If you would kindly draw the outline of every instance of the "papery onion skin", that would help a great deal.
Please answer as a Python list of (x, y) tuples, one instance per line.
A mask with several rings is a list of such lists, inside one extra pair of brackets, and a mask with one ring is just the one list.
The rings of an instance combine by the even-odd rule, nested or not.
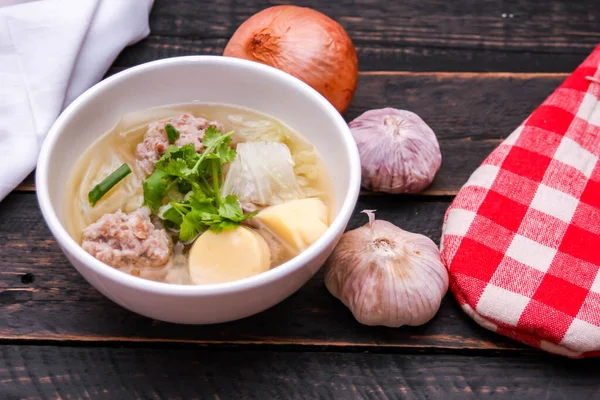
[(341, 113), (346, 111), (354, 95), (358, 77), (358, 61), (355, 48), (347, 33), (339, 23), (319, 12), (309, 8), (285, 5), (268, 8), (259, 12), (248, 19), (237, 29), (224, 50), (224, 56), (241, 58), (266, 64), (281, 70), (305, 82), (325, 97)]
[(362, 177), (362, 186), (369, 190), (394, 194), (405, 193), (419, 193), (430, 185), (441, 165), (442, 159), (440, 148), (435, 133), (418, 115), (413, 112), (389, 108), (375, 109), (367, 111), (349, 123), (350, 130), (357, 144), (361, 161)]

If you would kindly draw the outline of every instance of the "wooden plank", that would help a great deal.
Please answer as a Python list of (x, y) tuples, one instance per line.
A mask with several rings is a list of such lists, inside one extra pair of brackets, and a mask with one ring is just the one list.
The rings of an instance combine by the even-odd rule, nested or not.
[(0, 382), (4, 399), (71, 398), (116, 399), (134, 398), (153, 399), (317, 399), (523, 399), (592, 399), (600, 397), (600, 374), (594, 360), (566, 360), (555, 357), (493, 357), (445, 355), (284, 352), (266, 351), (257, 352), (239, 349), (217, 351), (197, 348), (136, 348), (17, 346), (0, 346)]
[[(573, 71), (593, 49), (593, 44), (584, 49), (572, 48), (564, 48), (559, 52), (550, 52), (543, 49), (520, 51), (483, 48), (409, 45), (409, 44), (396, 45), (384, 42), (373, 44), (355, 42), (359, 60), (359, 68), (364, 71), (392, 70), (397, 71), (447, 71), (458, 72), (462, 71), (485, 72), (534, 72), (561, 73)], [(193, 55), (221, 55), (229, 39), (221, 38), (192, 38), (169, 36), (152, 35), (140, 42), (127, 48), (120, 54), (115, 63), (120, 69), (163, 58)]]
[[(437, 0), (422, 1), (418, 0), (393, 1), (375, 0), (365, 2), (345, 1), (341, 3), (315, 0), (300, 0), (293, 4), (315, 8), (340, 22), (348, 32), (358, 49), (360, 70), (469, 71), (561, 72), (571, 71), (599, 42), (598, 21), (600, 17), (600, 8), (595, 0), (576, 1), (556, 0), (541, 2), (533, 0), (499, 2), (495, 0), (467, 0), (456, 2)], [(194, 54), (220, 54), (236, 28), (252, 14), (271, 5), (281, 4), (281, 1), (253, 0), (242, 2), (223, 2), (182, 0), (156, 1), (150, 17), (151, 35), (148, 39), (125, 50), (118, 59), (118, 65), (127, 66), (158, 58)]]
[[(363, 326), (356, 322), (349, 311), (326, 291), (321, 272), (298, 292), (282, 303), (261, 314), (236, 322), (210, 326), (181, 326), (154, 321), (131, 313), (106, 299), (83, 279), (69, 263), (51, 236), (37, 208), (35, 196), (30, 193), (13, 193), (0, 203), (0, 302), (6, 318), (0, 318), (0, 340), (31, 339), (57, 341), (179, 342), (205, 344), (243, 344), (310, 347), (321, 346), (336, 348), (383, 348), (392, 349), (415, 348), (426, 350), (470, 349), (487, 351), (510, 350), (522, 350), (524, 346), (479, 327), (464, 314), (450, 295), (445, 299), (437, 316), (425, 326), (395, 329)], [(449, 201), (433, 201), (427, 197), (416, 199), (398, 196), (367, 196), (360, 199), (349, 225), (349, 230), (366, 223), (366, 217), (358, 212), (364, 209), (376, 209), (378, 218), (385, 219), (407, 230), (424, 234), (438, 241), (443, 217)]]
[[(431, 126), (439, 138), (443, 156), (443, 164), (433, 184), (424, 194), (431, 195), (454, 195), (485, 157), (535, 109), (565, 78), (566, 74), (462, 73), (361, 72), (355, 99), (345, 116), (348, 122), (368, 109), (388, 107), (407, 109), (417, 113)], [(18, 189), (23, 190), (34, 190), (33, 179), (31, 175)]]

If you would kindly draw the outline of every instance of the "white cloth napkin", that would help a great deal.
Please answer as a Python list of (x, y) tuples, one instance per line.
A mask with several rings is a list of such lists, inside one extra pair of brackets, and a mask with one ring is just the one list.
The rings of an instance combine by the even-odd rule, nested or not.
[(0, 171), (0, 201), (34, 169), (41, 144), (48, 130), (63, 109), (73, 100), (91, 86), (100, 80), (123, 48), (140, 40), (149, 34), (148, 16), (154, 0), (0, 0), (0, 152), (3, 162)]

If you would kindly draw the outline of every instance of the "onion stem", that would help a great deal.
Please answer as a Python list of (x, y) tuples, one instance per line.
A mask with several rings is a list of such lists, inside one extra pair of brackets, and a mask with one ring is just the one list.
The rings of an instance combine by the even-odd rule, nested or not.
[(218, 167), (214, 161), (213, 159), (211, 163), (212, 165), (212, 178), (215, 197), (217, 208), (221, 205), (220, 193), (219, 184)]
[(172, 144), (180, 137), (180, 132), (170, 124), (166, 124), (165, 129), (169, 143)]
[(179, 180), (179, 178), (176, 178), (168, 185), (166, 189), (166, 193), (168, 194), (171, 190), (177, 183)]
[(128, 164), (124, 163), (101, 182), (94, 187), (88, 194), (88, 199), (91, 205), (93, 206), (109, 191), (118, 183), (128, 175), (132, 172)]

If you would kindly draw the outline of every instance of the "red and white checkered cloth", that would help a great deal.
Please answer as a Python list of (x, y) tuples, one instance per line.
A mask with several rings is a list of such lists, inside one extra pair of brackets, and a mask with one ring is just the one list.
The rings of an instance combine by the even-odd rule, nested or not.
[(570, 357), (600, 356), (600, 162), (600, 45), (537, 110), (533, 112), (478, 168), (463, 187), (446, 213), (441, 244), (442, 257), (451, 277), (451, 289), (464, 311), (483, 327), (538, 348)]

